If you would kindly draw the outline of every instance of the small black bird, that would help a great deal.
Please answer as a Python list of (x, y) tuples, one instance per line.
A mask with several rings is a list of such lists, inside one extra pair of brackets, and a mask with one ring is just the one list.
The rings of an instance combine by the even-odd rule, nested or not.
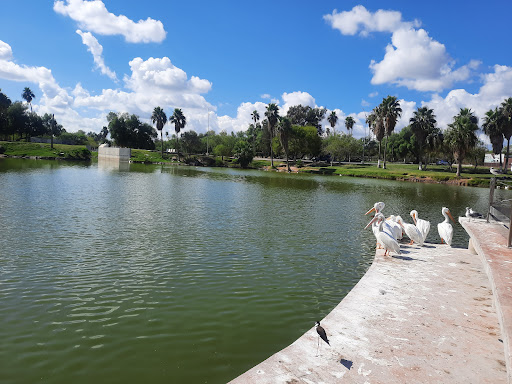
[(317, 321), (316, 324), (316, 330), (321, 339), (324, 340), (329, 346), (330, 344), (325, 331), (323, 327), (319, 324), (321, 323)]

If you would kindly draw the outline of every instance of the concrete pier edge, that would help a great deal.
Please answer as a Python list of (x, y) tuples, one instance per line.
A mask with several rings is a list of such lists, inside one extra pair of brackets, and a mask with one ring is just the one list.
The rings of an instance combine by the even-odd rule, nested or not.
[(499, 272), (512, 263), (512, 250), (496, 244), (502, 239), (502, 227), (489, 225), (483, 220), (468, 221), (465, 217), (458, 220), (470, 236), (469, 250), (428, 244), (426, 248), (403, 246), (405, 256), (383, 257), (383, 250), (377, 250), (371, 266), (362, 278), (344, 298), (321, 322), (330, 332), (331, 348), (325, 346), (319, 357), (314, 355), (317, 344), (314, 326), (290, 345), (234, 379), (229, 383), (277, 383), (354, 382), (386, 383), (391, 382), (440, 382), (465, 383), (475, 381), (489, 383), (512, 383), (511, 372), (510, 343), (512, 310), (511, 276)]

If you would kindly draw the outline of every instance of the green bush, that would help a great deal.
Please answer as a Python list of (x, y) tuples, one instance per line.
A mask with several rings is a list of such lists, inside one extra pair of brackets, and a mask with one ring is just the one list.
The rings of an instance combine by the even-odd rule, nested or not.
[(5, 151), (6, 150), (5, 147), (4, 147), (0, 145), (0, 154), (3, 154)]

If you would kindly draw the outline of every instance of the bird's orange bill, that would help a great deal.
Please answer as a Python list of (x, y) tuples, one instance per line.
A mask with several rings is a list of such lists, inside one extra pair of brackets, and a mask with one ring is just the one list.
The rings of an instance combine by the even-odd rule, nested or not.
[(455, 223), (455, 221), (451, 214), (451, 213), (448, 209), (447, 213), (448, 215), (452, 221), (453, 222)]
[(372, 207), (369, 211), (364, 214), (367, 215), (375, 211), (376, 211), (375, 207)]
[(378, 219), (378, 216), (374, 216), (372, 220), (368, 223), (364, 229), (366, 229)]

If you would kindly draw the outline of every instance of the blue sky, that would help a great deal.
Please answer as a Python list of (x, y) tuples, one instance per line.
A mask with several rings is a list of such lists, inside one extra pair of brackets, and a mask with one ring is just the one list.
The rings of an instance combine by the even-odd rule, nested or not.
[[(134, 113), (147, 120), (155, 106), (161, 106), (169, 115), (175, 107), (182, 108), (188, 120), (188, 129), (205, 132), (210, 111), (210, 129), (232, 131), (246, 130), (255, 108), (262, 116), (267, 102), (278, 102), (283, 114), (291, 106), (300, 103), (335, 110), (340, 118), (337, 129), (344, 130), (342, 122), (348, 114), (356, 118), (355, 136), (364, 135), (364, 115), (389, 94), (400, 98), (404, 112), (396, 130), (406, 125), (414, 110), (424, 105), (433, 108), (441, 128), (445, 128), (461, 107), (470, 107), (480, 116), (512, 95), (512, 55), (510, 46), (512, 1), (432, 1), (428, 2), (398, 1), (268, 1), (250, 2), (228, 1), (180, 1), (62, 0), (56, 1), (24, 0), (3, 2), (0, 26), (0, 87), (13, 101), (21, 99), (21, 91), (28, 85), (36, 95), (32, 108), (39, 113), (52, 112), (68, 131), (100, 131), (109, 111)], [(174, 127), (168, 125), (165, 129), (172, 132)]]

